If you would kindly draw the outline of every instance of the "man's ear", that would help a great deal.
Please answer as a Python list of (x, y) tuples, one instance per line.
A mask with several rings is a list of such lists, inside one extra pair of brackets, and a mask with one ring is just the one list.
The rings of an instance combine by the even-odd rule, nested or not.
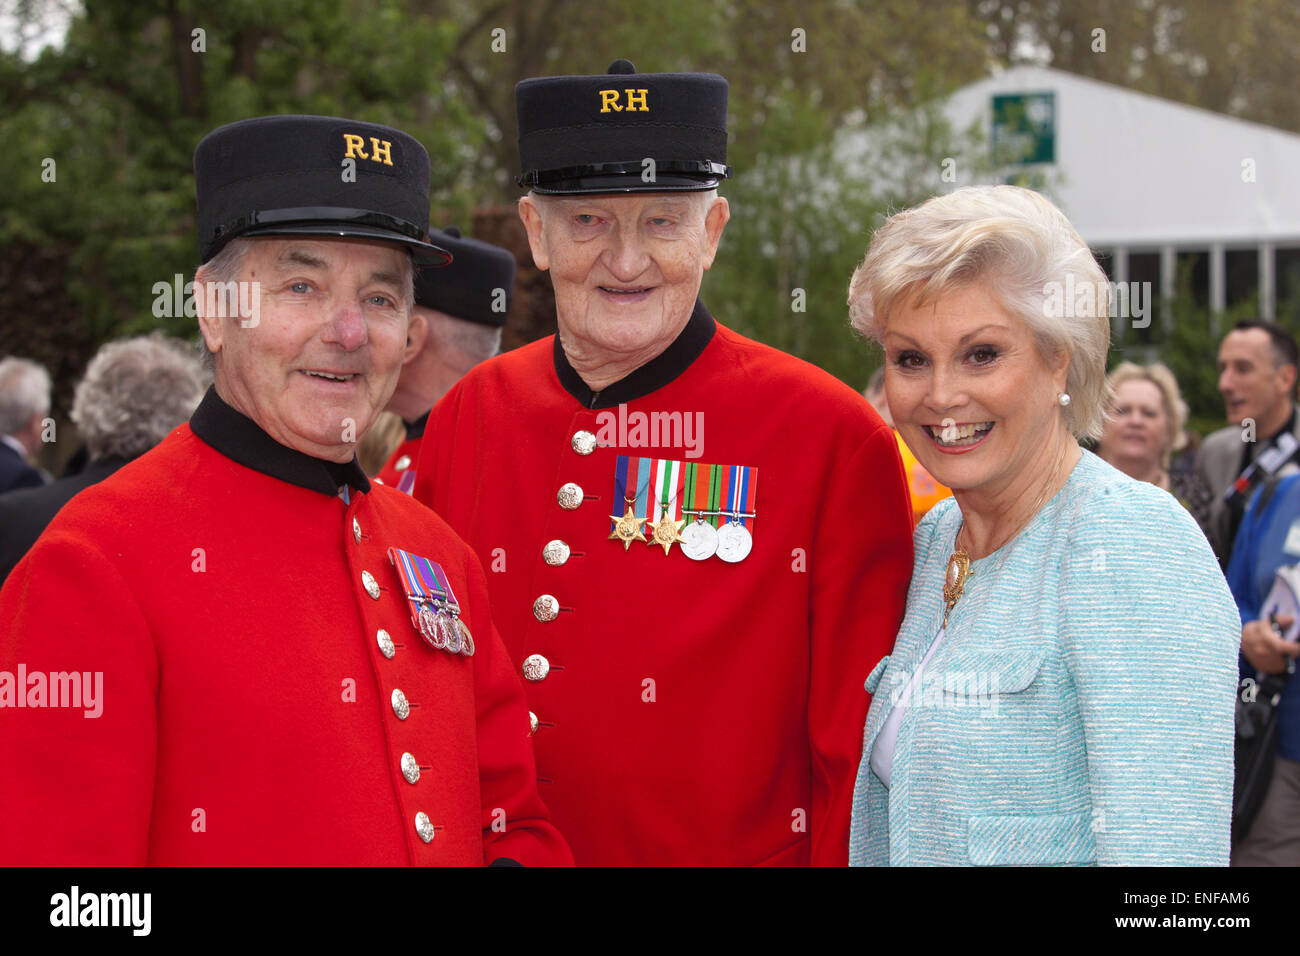
[(200, 331), (211, 354), (216, 355), (222, 347), (224, 330), (220, 316), (209, 316), (205, 314), (206, 306), (208, 299), (206, 292), (207, 275), (201, 269), (195, 274), (193, 295)]
[(1291, 396), (1295, 393), (1297, 381), (1297, 367), (1289, 363), (1284, 363), (1279, 369), (1279, 373), (1282, 377), (1284, 385), (1284, 390), (1287, 395)]
[(428, 317), (424, 309), (418, 306), (413, 306), (409, 318), (406, 345), (403, 354), (403, 366), (407, 365), (421, 353), (427, 340), (430, 331)]
[(723, 197), (716, 197), (711, 202), (705, 218), (705, 248), (703, 258), (703, 269), (708, 270), (713, 264), (723, 231), (730, 217), (728, 201)]
[(527, 195), (519, 199), (518, 206), (518, 213), (527, 233), (531, 251), (536, 267), (540, 270), (545, 271), (549, 269), (549, 259), (542, 236), (543, 232), (543, 223), (541, 210), (537, 200), (531, 196)]

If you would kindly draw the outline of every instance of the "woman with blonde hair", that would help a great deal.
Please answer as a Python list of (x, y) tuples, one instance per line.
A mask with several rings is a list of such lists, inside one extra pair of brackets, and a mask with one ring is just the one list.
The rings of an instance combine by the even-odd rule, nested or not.
[(849, 859), (857, 865), (1016, 864), (1226, 864), (1228, 860), (1239, 617), (1213, 554), (1195, 522), (1169, 495), (1125, 475), (1078, 445), (1078, 439), (1100, 435), (1107, 401), (1108, 283), (1082, 239), (1061, 212), (1039, 194), (1016, 186), (966, 187), (895, 215), (876, 234), (849, 287), (850, 320), (885, 349), (887, 397), (897, 427), (924, 466), (954, 494), (927, 513), (914, 532), (915, 559), (906, 612), (894, 650), (866, 678), (871, 699), (854, 799)]
[(1197, 480), (1194, 471), (1171, 471), (1172, 455), (1188, 445), (1185, 429), (1188, 411), (1173, 373), (1160, 362), (1143, 367), (1125, 360), (1112, 370), (1107, 379), (1114, 398), (1098, 444), (1098, 456), (1133, 479), (1151, 483), (1174, 495), (1184, 507), (1200, 520), (1207, 516), (1212, 494)]

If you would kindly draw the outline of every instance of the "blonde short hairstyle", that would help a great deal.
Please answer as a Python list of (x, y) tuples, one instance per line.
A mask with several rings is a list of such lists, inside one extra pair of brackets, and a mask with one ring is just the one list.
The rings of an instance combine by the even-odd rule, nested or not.
[(1182, 398), (1175, 376), (1169, 368), (1158, 362), (1144, 367), (1129, 361), (1124, 361), (1114, 368), (1108, 376), (1108, 382), (1113, 396), (1107, 413), (1113, 413), (1116, 399), (1114, 394), (1122, 384), (1131, 381), (1149, 381), (1157, 387), (1161, 395), (1167, 419), (1168, 439), (1162, 457), (1162, 467), (1168, 469), (1172, 452), (1180, 451), (1188, 444), (1185, 429), (1188, 413), (1188, 407)]
[[(967, 186), (891, 216), (874, 235), (864, 259), (851, 278), (848, 301), (851, 326), (870, 339), (879, 341), (891, 310), (903, 304), (923, 305), (949, 293), (984, 283), (1008, 312), (1031, 327), (1044, 360), (1063, 350), (1070, 355), (1066, 389), (1072, 402), (1060, 410), (1066, 426), (1076, 438), (1099, 438), (1110, 398), (1105, 369), (1110, 337), (1109, 313), (1110, 284), (1085, 243), (1061, 211), (1038, 193), (1017, 186)], [(1085, 300), (1065, 301), (1070, 290), (1082, 290), (1087, 283), (1093, 290), (1091, 306)]]

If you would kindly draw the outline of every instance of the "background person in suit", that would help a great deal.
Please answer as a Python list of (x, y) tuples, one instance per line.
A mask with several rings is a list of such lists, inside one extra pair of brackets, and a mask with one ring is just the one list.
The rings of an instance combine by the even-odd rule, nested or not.
[[(1239, 618), (1212, 552), (1193, 519), (1167, 493), (1128, 477), (1080, 447), (1077, 438), (1098, 436), (1107, 405), (1108, 283), (1082, 239), (1058, 209), (1030, 189), (1000, 186), (961, 188), (892, 217), (877, 233), (849, 288), (853, 326), (884, 345), (886, 389), (896, 425), (927, 469), (954, 491), (916, 527), (914, 571), (905, 616), (894, 650), (868, 676), (869, 708), (854, 798), (849, 860), (856, 865), (1078, 864), (1227, 864), (1229, 853), (1234, 697)], [(1098, 289), (1095, 314), (1069, 316), (1048, 307), (1048, 283)]]
[(51, 379), (44, 367), (27, 359), (7, 357), (0, 361), (0, 493), (19, 488), (39, 486), (45, 482), (44, 476), (28, 462), (41, 444), (43, 423), (50, 410)]
[(152, 448), (174, 429), (188, 420), (202, 398), (208, 382), (191, 345), (157, 334), (104, 344), (91, 361), (76, 390), (70, 415), (86, 445), (89, 461), (81, 472), (40, 487), (20, 489), (0, 496), (0, 584), (4, 580), (64, 504), (82, 490), (109, 476), (118, 468)]
[(1227, 568), (1238, 529), (1251, 494), (1268, 474), (1282, 477), (1300, 470), (1300, 427), (1293, 399), (1297, 381), (1298, 345), (1290, 332), (1278, 323), (1247, 318), (1238, 322), (1222, 341), (1218, 354), (1219, 388), (1224, 397), (1229, 426), (1207, 435), (1198, 454), (1196, 470), (1198, 477), (1214, 496), (1204, 528), (1223, 568)]

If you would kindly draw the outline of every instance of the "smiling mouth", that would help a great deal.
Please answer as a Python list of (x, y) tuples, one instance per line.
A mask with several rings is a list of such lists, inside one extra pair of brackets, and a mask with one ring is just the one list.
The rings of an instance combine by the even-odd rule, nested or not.
[(334, 373), (316, 370), (301, 369), (299, 371), (305, 375), (327, 381), (340, 382), (349, 382), (359, 377), (359, 373)]
[(949, 426), (937, 425), (928, 425), (924, 427), (938, 446), (951, 448), (972, 446), (981, 442), (994, 426), (993, 421)]
[(605, 293), (618, 296), (622, 295), (629, 296), (637, 295), (651, 291), (653, 287), (615, 288), (617, 287), (599, 286), (599, 290)]

